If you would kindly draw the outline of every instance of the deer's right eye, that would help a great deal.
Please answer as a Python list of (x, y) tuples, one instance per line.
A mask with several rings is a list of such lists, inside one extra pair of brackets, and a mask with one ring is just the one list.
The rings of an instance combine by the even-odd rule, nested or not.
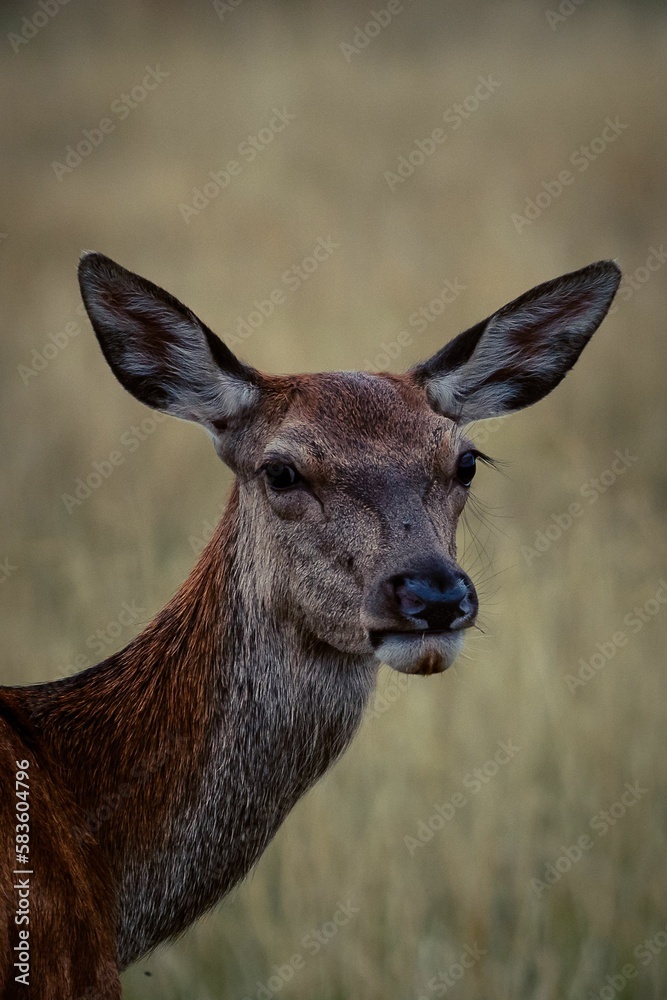
[(287, 490), (297, 485), (301, 480), (301, 476), (292, 466), (277, 460), (273, 460), (268, 462), (265, 466), (265, 474), (270, 488), (277, 491), (282, 491)]

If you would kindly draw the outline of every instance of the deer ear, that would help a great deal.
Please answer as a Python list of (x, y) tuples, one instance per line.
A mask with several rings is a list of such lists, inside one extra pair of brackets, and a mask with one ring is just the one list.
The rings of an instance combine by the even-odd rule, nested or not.
[(581, 352), (606, 315), (620, 281), (620, 270), (613, 261), (601, 261), (535, 287), (454, 339), (431, 358), (412, 369), (411, 374), (426, 390), (433, 409), (457, 422), (463, 423), (516, 411), (539, 400), (556, 387), (576, 362)]
[(121, 384), (138, 400), (155, 409), (202, 424), (212, 432), (221, 428), (229, 419), (250, 409), (258, 401), (261, 376), (257, 371), (243, 364), (193, 313), (174, 297), (149, 281), (127, 270), (100, 253), (86, 253), (81, 259), (78, 272), (83, 301), (105, 358)]

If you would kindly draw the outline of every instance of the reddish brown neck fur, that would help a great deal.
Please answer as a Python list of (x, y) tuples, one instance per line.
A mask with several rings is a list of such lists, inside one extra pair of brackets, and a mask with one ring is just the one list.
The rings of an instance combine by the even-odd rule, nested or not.
[[(275, 624), (247, 605), (248, 585), (238, 580), (240, 541), (237, 491), (236, 487), (224, 518), (188, 580), (173, 599), (129, 646), (103, 663), (71, 678), (11, 693), (81, 810), (80, 840), (92, 833), (108, 860), (119, 897), (119, 956), (122, 967), (167, 937), (183, 929), (246, 874), (293, 803), (342, 751), (355, 731), (374, 678), (372, 658), (343, 657), (303, 635), (296, 646), (298, 629), (287, 621)], [(332, 685), (341, 674), (348, 693), (341, 699), (331, 698)], [(310, 659), (329, 659), (329, 674), (307, 669)]]

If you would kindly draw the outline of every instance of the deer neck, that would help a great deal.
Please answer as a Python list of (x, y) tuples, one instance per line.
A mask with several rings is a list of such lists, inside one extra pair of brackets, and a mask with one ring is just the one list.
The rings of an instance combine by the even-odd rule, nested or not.
[(249, 871), (293, 805), (350, 743), (375, 680), (376, 667), (370, 659), (345, 655), (300, 633), (291, 620), (277, 620), (261, 598), (248, 556), (254, 550), (249, 526), (243, 526), (236, 485), (221, 523), (186, 583), (154, 620), (126, 649), (81, 674), (35, 689), (30, 713), (42, 732), (55, 763), (83, 813), (82, 837), (91, 832), (108, 858), (118, 891), (118, 956), (123, 967), (184, 927), (213, 904)]

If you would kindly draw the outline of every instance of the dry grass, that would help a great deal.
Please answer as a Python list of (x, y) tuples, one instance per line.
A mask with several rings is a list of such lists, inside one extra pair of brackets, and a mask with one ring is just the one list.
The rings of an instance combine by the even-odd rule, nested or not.
[[(535, 282), (609, 255), (632, 274), (664, 238), (666, 24), (660, 8), (585, 4), (552, 31), (541, 4), (441, 5), (415, 0), (348, 65), (338, 48), (366, 18), (366, 6), (279, 7), (245, 2), (220, 20), (210, 5), (169, 9), (119, 3), (111, 14), (72, 2), (16, 55), (7, 44), (1, 78), (6, 169), (2, 254), (4, 335), (0, 341), (2, 454), (0, 557), (16, 567), (0, 586), (5, 682), (34, 681), (68, 671), (78, 654), (95, 659), (86, 638), (113, 625), (124, 601), (138, 601), (142, 619), (109, 637), (108, 652), (126, 642), (188, 574), (197, 538), (216, 517), (230, 480), (201, 434), (185, 425), (165, 421), (82, 506), (67, 513), (61, 497), (148, 414), (114, 383), (78, 310), (75, 262), (82, 247), (100, 249), (179, 295), (224, 334), (325, 236), (341, 246), (243, 345), (244, 358), (269, 370), (350, 368), (374, 359), (446, 282), (458, 280), (466, 289), (392, 364), (404, 367)], [(481, 583), (484, 629), (454, 672), (413, 683), (367, 723), (347, 757), (296, 809), (248, 882), (183, 939), (125, 974), (126, 996), (134, 1000), (250, 997), (298, 952), (305, 963), (278, 995), (321, 1000), (436, 997), (526, 1000), (614, 997), (624, 964), (639, 970), (620, 995), (645, 1000), (667, 996), (667, 948), (645, 965), (636, 948), (667, 926), (664, 608), (634, 632), (624, 617), (652, 598), (665, 574), (664, 270), (651, 275), (604, 325), (575, 372), (552, 398), (503, 425), (477, 428), (487, 450), (508, 462), (503, 474), (484, 470), (476, 481), (479, 513), (470, 512), (463, 563)], [(273, 106), (288, 108), (295, 120), (188, 225), (177, 208), (271, 118)], [(501, 85), (404, 184), (391, 191), (382, 174), (442, 123), (442, 114), (490, 73)], [(170, 75), (76, 169), (59, 181), (50, 166), (156, 64)], [(510, 216), (569, 165), (576, 178), (533, 224), (517, 232)], [(621, 629), (629, 640), (584, 687), (571, 694), (564, 679)], [(17, 368), (73, 320), (82, 331), (25, 385)], [(530, 884), (586, 832), (593, 846), (538, 899)], [(584, 172), (570, 166), (569, 156), (599, 135), (608, 115), (628, 126)], [(425, 846), (410, 852), (404, 840), (458, 791), (467, 800)], [(543, 554), (528, 560), (525, 547), (577, 499), (585, 511)], [(647, 791), (604, 836), (589, 823), (637, 780)], [(465, 778), (509, 739), (521, 748), (476, 795)], [(638, 458), (593, 504), (580, 489), (610, 467), (617, 448)], [(359, 910), (317, 954), (303, 940), (349, 900)], [(432, 980), (455, 963), (467, 945), (485, 953), (447, 993)], [(26, 12), (10, 6), (2, 15), (6, 35)]]

